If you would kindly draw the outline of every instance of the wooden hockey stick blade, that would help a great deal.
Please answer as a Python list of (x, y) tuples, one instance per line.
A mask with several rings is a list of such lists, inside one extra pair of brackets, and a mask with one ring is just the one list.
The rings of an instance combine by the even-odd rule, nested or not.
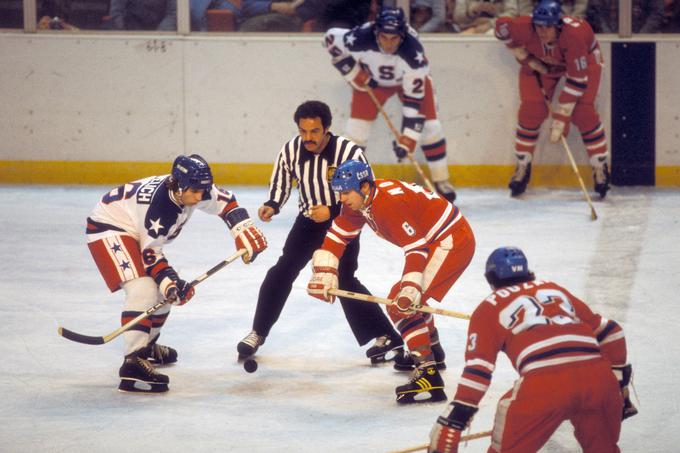
[[(328, 293), (335, 296), (344, 297), (370, 302), (386, 305), (392, 305), (393, 302), (389, 299), (338, 289), (329, 289)], [(464, 313), (438, 308), (423, 305), (411, 307), (416, 311), (427, 313), (436, 314), (468, 320), (470, 319), (470, 315)]]
[[(95, 345), (99, 345), (107, 343), (137, 324), (168, 303), (170, 300), (164, 300), (151, 307), (124, 325), (104, 336), (90, 336), (81, 334), (62, 327), (58, 327), (58, 334), (63, 337), (72, 341), (84, 344)], [(247, 253), (246, 249), (241, 249), (233, 255), (219, 263), (194, 280), (190, 284), (194, 287), (235, 260)]]
[[(483, 432), (475, 433), (461, 437), (460, 442), (465, 442), (490, 436), (492, 433), (492, 431), (487, 431)], [(389, 453), (411, 453), (424, 450), (428, 448), (430, 444), (423, 444), (418, 446), (405, 449), (401, 450), (396, 450)]]

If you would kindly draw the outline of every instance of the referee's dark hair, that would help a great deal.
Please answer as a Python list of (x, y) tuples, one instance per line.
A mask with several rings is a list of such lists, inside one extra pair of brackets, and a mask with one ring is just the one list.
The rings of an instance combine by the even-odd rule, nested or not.
[(297, 126), (301, 118), (313, 118), (320, 117), (322, 125), (326, 130), (330, 127), (332, 120), (331, 112), (329, 106), (321, 101), (309, 100), (299, 105), (294, 114), (294, 120)]

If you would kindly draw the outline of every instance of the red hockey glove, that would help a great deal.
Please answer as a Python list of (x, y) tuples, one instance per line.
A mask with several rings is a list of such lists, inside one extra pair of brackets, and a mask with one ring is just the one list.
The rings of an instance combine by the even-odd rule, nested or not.
[(195, 291), (192, 285), (184, 280), (178, 278), (176, 273), (173, 271), (163, 278), (159, 286), (161, 292), (170, 303), (174, 305), (184, 305), (194, 296)]
[(396, 308), (402, 313), (407, 314), (413, 313), (412, 306), (419, 304), (422, 296), (422, 289), (421, 285), (422, 279), (422, 272), (410, 272), (403, 275), (401, 282), (401, 288), (395, 299)]
[(255, 260), (256, 256), (267, 248), (267, 241), (263, 233), (258, 227), (254, 225), (251, 219), (247, 219), (232, 228), (231, 233), (235, 240), (235, 245), (237, 250), (246, 249), (247, 253), (241, 257), (246, 265)]
[(405, 135), (401, 135), (398, 141), (393, 141), (392, 143), (394, 152), (399, 162), (400, 162), (404, 159), (409, 155), (413, 154), (417, 145), (416, 141), (409, 137)]
[(428, 453), (457, 453), (462, 431), (467, 427), (478, 408), (460, 403), (456, 402), (448, 405), (443, 414), (439, 416), (430, 433), (430, 444), (428, 448)]
[(367, 87), (374, 88), (378, 86), (378, 84), (371, 76), (369, 72), (362, 68), (360, 68), (355, 76), (349, 81), (353, 88), (359, 91), (365, 92)]
[(571, 115), (575, 106), (575, 102), (570, 103), (561, 103), (552, 111), (552, 121), (550, 135), (550, 143), (557, 143), (562, 135), (567, 136), (569, 131), (568, 126), (570, 122)]
[(312, 265), (313, 275), (308, 284), (307, 289), (309, 295), (332, 304), (336, 297), (327, 293), (329, 289), (337, 289), (339, 284), (338, 281), (338, 269), (339, 259), (328, 250), (319, 249), (314, 252), (312, 260)]

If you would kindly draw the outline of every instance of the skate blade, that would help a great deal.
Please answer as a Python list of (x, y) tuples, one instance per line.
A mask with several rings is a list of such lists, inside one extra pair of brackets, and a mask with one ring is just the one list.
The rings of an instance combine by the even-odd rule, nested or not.
[(128, 379), (122, 379), (119, 385), (118, 390), (124, 393), (146, 393), (155, 394), (168, 392), (169, 388), (168, 384), (160, 383), (150, 383), (138, 380)]
[(443, 389), (434, 389), (429, 391), (401, 393), (397, 395), (396, 402), (401, 405), (431, 403), (446, 401), (447, 397)]

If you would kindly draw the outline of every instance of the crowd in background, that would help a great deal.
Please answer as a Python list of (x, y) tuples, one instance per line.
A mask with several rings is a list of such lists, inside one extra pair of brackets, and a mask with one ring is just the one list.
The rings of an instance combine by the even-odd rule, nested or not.
[[(323, 32), (335, 26), (351, 28), (373, 19), (383, 2), (387, 5), (395, 5), (395, 0), (189, 0), (191, 30), (197, 32), (243, 31), (248, 32)], [(36, 0), (38, 29), (56, 29), (73, 30), (84, 29), (173, 31), (177, 29), (177, 0)], [(421, 33), (439, 32), (469, 34), (492, 34), (495, 19), (502, 16), (530, 15), (536, 1), (528, 0), (410, 0), (410, 25)], [(637, 33), (680, 33), (680, 0), (632, 0), (632, 32)], [(617, 33), (619, 26), (619, 0), (563, 0), (563, 14), (588, 20), (596, 33)], [(0, 28), (23, 28), (22, 1), (0, 0)]]

